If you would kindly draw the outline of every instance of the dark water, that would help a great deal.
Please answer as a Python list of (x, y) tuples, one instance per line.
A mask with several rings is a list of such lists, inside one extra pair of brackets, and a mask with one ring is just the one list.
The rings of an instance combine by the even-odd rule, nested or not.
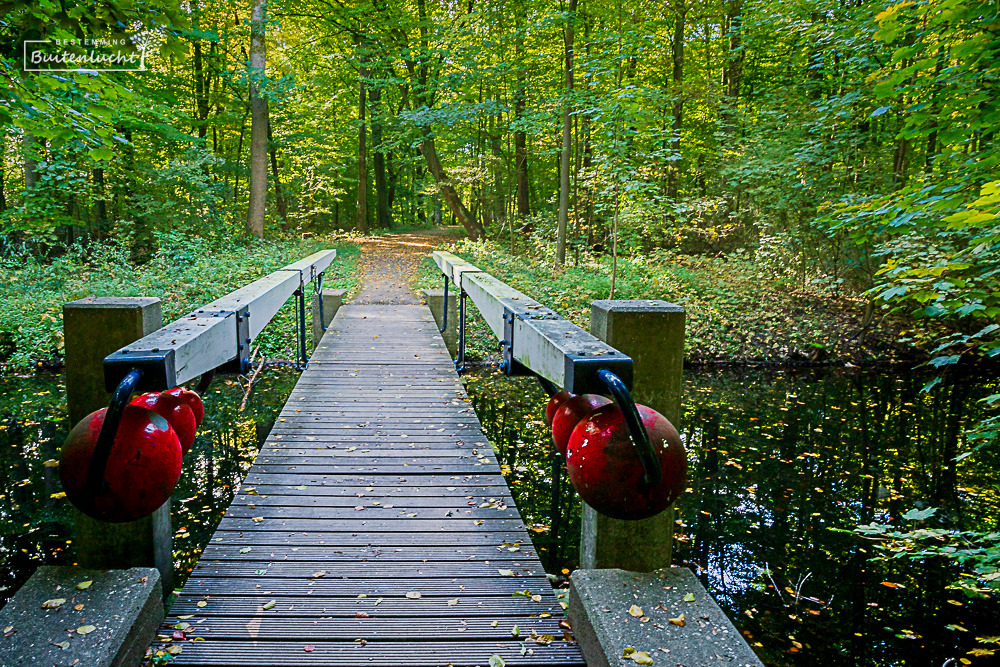
[[(72, 540), (73, 510), (67, 499), (57, 497), (61, 491), (57, 467), (51, 466), (70, 428), (65, 411), (65, 393), (61, 375), (34, 375), (0, 378), (0, 605), (4, 604), (40, 564), (71, 564), (75, 561)], [(176, 582), (179, 587), (194, 565), (232, 499), (234, 490), (245, 474), (299, 374), (288, 369), (275, 368), (266, 371), (241, 411), (244, 389), (236, 379), (217, 379), (205, 396), (206, 415), (191, 451), (185, 456), (182, 476), (171, 502)]]
[[(767, 665), (892, 665), (997, 664), (997, 656), (970, 654), (973, 649), (997, 650), (1000, 633), (1000, 602), (971, 598), (945, 587), (962, 573), (944, 560), (871, 562), (875, 543), (835, 530), (872, 522), (891, 523), (912, 507), (945, 505), (943, 527), (1000, 531), (1000, 448), (983, 450), (955, 465), (948, 462), (966, 448), (961, 431), (980, 414), (979, 398), (1000, 391), (1000, 380), (968, 377), (921, 395), (925, 377), (879, 373), (790, 373), (729, 370), (685, 373), (685, 406), (681, 432), (690, 455), (689, 488), (679, 502), (675, 560), (692, 568)], [(58, 469), (50, 466), (69, 428), (64, 415), (64, 391), (59, 376), (0, 377), (0, 604), (42, 563), (72, 564), (71, 507), (59, 494)], [(577, 565), (580, 505), (560, 466), (553, 464), (544, 414), (545, 398), (534, 382), (482, 372), (466, 376), (466, 384), (544, 563), (552, 574), (567, 574)], [(234, 380), (216, 382), (206, 398), (206, 417), (172, 502), (176, 571), (182, 582), (206, 544), (298, 375), (286, 369), (271, 369), (240, 410), (244, 389)]]
[[(996, 665), (998, 656), (969, 653), (975, 649), (999, 651), (1000, 601), (969, 598), (945, 587), (961, 576), (961, 570), (943, 560), (871, 562), (875, 543), (833, 528), (851, 529), (860, 524), (896, 522), (910, 508), (944, 505), (944, 520), (929, 526), (985, 531), (1000, 531), (1000, 451), (983, 450), (955, 465), (951, 460), (966, 447), (960, 433), (981, 411), (978, 399), (1000, 390), (1000, 380), (968, 377), (921, 394), (926, 377), (872, 373), (725, 371), (685, 372), (685, 406), (681, 432), (689, 453), (689, 487), (678, 503), (675, 562), (691, 567), (767, 665)], [(567, 573), (577, 563), (580, 513), (578, 499), (552, 458), (544, 412), (545, 398), (534, 382), (486, 372), (467, 376), (468, 391), (504, 466), (517, 502), (550, 573)]]

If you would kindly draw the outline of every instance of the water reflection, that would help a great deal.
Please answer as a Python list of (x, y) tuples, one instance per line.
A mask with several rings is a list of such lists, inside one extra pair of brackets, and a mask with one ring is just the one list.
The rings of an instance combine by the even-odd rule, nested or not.
[[(0, 378), (0, 605), (4, 604), (40, 564), (73, 564), (72, 507), (61, 494), (57, 463), (59, 449), (70, 428), (65, 414), (65, 391), (61, 376), (41, 374)], [(182, 476), (172, 499), (172, 524), (174, 531), (175, 583), (179, 587), (186, 578), (231, 501), (234, 493), (297, 379), (298, 373), (286, 368), (270, 368), (248, 398), (244, 410), (239, 409), (245, 393), (242, 384), (233, 378), (216, 380), (205, 397), (206, 416), (191, 451), (185, 456)]]
[[(900, 523), (902, 513), (914, 507), (943, 506), (934, 526), (985, 531), (1000, 529), (998, 451), (987, 449), (956, 464), (955, 456), (966, 449), (962, 434), (967, 423), (981, 415), (978, 399), (1000, 390), (1000, 382), (990, 377), (964, 377), (921, 394), (927, 378), (915, 374), (733, 371), (687, 372), (682, 435), (690, 455), (690, 483), (679, 504), (675, 561), (691, 566), (767, 665), (883, 665), (939, 665), (962, 657), (981, 665), (991, 658), (967, 653), (975, 648), (989, 648), (975, 638), (1000, 634), (1000, 603), (973, 599), (944, 586), (961, 574), (944, 560), (870, 562), (875, 547), (855, 535), (833, 531), (871, 522)], [(544, 397), (533, 382), (482, 373), (468, 376), (468, 390), (500, 458), (516, 500), (552, 574), (576, 566), (580, 508), (567, 483), (554, 473), (544, 417)]]

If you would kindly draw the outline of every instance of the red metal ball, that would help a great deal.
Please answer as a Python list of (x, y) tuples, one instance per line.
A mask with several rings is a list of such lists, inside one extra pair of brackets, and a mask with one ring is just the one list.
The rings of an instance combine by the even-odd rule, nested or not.
[(575, 396), (576, 395), (563, 390), (551, 396), (546, 406), (546, 416), (547, 422), (551, 425), (555, 414), (559, 407), (566, 401)]
[(87, 416), (72, 429), (62, 449), (59, 468), (63, 488), (71, 502), (84, 513), (96, 519), (114, 523), (132, 521), (151, 514), (169, 499), (181, 475), (182, 450), (177, 436), (164, 417), (142, 407), (129, 405), (125, 407), (104, 473), (105, 487), (95, 492), (89, 488), (87, 482), (88, 471), (106, 411), (102, 409)]
[(194, 441), (198, 423), (196, 416), (187, 400), (182, 396), (180, 388), (166, 391), (157, 393), (153, 392), (144, 394), (131, 401), (131, 405), (139, 406), (151, 410), (166, 419), (177, 435), (184, 455), (189, 451)]
[(594, 394), (584, 394), (569, 398), (555, 411), (552, 421), (553, 442), (560, 453), (565, 455), (570, 437), (577, 423), (583, 419), (595, 409), (610, 403), (610, 400), (602, 396)]
[(583, 500), (601, 514), (618, 519), (638, 520), (654, 516), (671, 505), (681, 493), (685, 483), (687, 464), (685, 449), (676, 430), (664, 416), (645, 406), (637, 405), (640, 417), (662, 468), (662, 482), (653, 488), (647, 488), (643, 482), (644, 472), (636, 446), (632, 441), (622, 411), (617, 405), (611, 404), (597, 409), (578, 423), (569, 440), (567, 455), (567, 466), (570, 480)]
[(203, 402), (200, 395), (196, 392), (185, 388), (179, 388), (168, 389), (165, 393), (181, 397), (190, 407), (194, 415), (198, 427), (204, 419), (205, 412)]

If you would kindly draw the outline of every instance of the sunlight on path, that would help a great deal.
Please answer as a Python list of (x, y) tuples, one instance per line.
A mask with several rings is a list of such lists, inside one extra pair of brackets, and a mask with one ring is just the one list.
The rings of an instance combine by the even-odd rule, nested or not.
[(359, 278), (362, 288), (350, 302), (356, 305), (381, 304), (420, 304), (420, 298), (411, 290), (409, 285), (420, 263), (442, 239), (441, 231), (431, 230), (408, 233), (364, 238), (358, 241), (362, 251), (362, 256), (358, 263)]

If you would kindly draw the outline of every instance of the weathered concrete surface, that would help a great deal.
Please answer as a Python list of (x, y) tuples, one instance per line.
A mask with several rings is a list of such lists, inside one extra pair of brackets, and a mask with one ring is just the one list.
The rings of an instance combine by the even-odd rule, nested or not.
[(65, 352), (67, 405), (71, 424), (75, 424), (89, 413), (107, 406), (111, 395), (105, 390), (103, 360), (106, 356), (162, 327), (161, 299), (150, 297), (89, 297), (63, 304), (63, 321)]
[[(162, 600), (159, 573), (153, 568), (102, 571), (71, 567), (41, 566), (0, 612), (0, 665), (7, 667), (21, 666), (44, 667), (76, 664), (89, 667), (134, 667), (143, 656), (163, 620)], [(64, 603), (53, 609), (42, 608), (44, 601), (64, 599)], [(76, 585), (84, 581), (93, 581), (89, 588), (80, 591)], [(77, 629), (93, 625), (94, 630), (81, 635)]]
[(113, 524), (96, 520), (76, 510), (74, 517), (74, 534), (77, 550), (77, 562), (80, 566), (95, 569), (121, 569), (139, 567), (155, 567), (159, 572), (165, 598), (173, 588), (173, 567), (170, 499), (151, 515), (134, 521)]
[[(66, 360), (66, 389), (70, 423), (75, 424), (89, 413), (107, 406), (110, 396), (105, 390), (103, 366), (104, 357), (160, 328), (162, 324), (161, 299), (150, 297), (90, 297), (63, 304), (63, 319)], [(97, 521), (79, 512), (75, 513), (74, 526), (78, 565), (95, 569), (142, 567), (155, 567), (159, 570), (165, 592), (171, 590), (173, 575), (172, 538), (169, 502), (150, 516), (131, 522), (115, 524)]]
[[(458, 338), (458, 299), (457, 288), (451, 286), (449, 290), (448, 305), (448, 320), (446, 329), (442, 334), (448, 350), (452, 357), (457, 356)], [(423, 289), (422, 295), (433, 315), (435, 322), (440, 330), (443, 316), (444, 298), (444, 289)]]
[[(685, 568), (670, 568), (651, 573), (637, 573), (615, 569), (593, 570), (577, 570), (572, 574), (568, 616), (586, 661), (590, 667), (635, 666), (635, 661), (621, 657), (626, 648), (648, 653), (655, 665), (674, 667), (759, 667), (763, 665), (699, 582), (691, 571)], [(632, 616), (629, 611), (633, 604), (642, 610), (640, 617)], [(693, 601), (685, 601), (685, 596), (693, 596)], [(673, 618), (683, 626), (671, 622)]]
[[(590, 333), (634, 359), (632, 397), (639, 403), (655, 409), (678, 427), (680, 418), (685, 327), (685, 312), (683, 307), (658, 300), (602, 300), (592, 302)], [(653, 517), (639, 521), (623, 521), (603, 516), (584, 503), (582, 517), (581, 542), (581, 567), (586, 569), (619, 568), (632, 571), (647, 572), (671, 566), (674, 523), (673, 507)]]
[(329, 326), (340, 307), (343, 305), (344, 299), (349, 290), (339, 288), (335, 289), (323, 289), (323, 320), (321, 325), (319, 314), (319, 299), (313, 290), (312, 305), (312, 326), (313, 346), (314, 350), (325, 333), (325, 328)]

